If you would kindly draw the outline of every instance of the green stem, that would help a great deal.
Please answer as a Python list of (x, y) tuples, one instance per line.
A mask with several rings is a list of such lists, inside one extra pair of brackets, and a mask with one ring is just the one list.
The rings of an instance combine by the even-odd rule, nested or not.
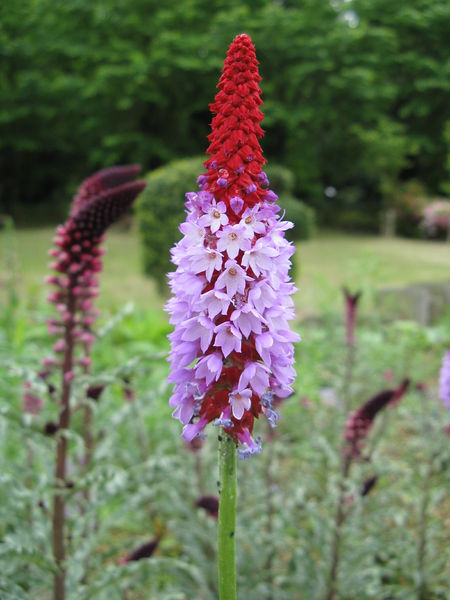
[(218, 558), (219, 580), (219, 600), (236, 600), (235, 530), (236, 520), (236, 500), (237, 490), (236, 467), (236, 444), (228, 435), (222, 434), (219, 438), (219, 470), (220, 492), (218, 527)]

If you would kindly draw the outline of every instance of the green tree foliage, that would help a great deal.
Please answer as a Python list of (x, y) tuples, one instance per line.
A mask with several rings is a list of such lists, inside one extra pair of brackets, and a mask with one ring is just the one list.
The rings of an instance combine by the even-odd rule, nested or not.
[[(323, 221), (332, 223), (362, 214), (364, 226), (378, 227), (377, 212), (392, 200), (398, 180), (419, 179), (433, 194), (448, 190), (448, 136), (450, 79), (448, 53), (450, 5), (440, 0), (364, 0), (319, 2), (312, 0), (275, 2), (271, 0), (167, 0), (163, 3), (152, 0), (4, 0), (0, 5), (0, 209), (20, 215), (22, 207), (39, 206), (40, 213), (47, 202), (53, 212), (56, 201), (69, 197), (77, 181), (98, 167), (125, 161), (140, 161), (148, 170), (179, 157), (200, 154), (205, 151), (209, 117), (208, 108), (227, 46), (234, 35), (245, 30), (255, 39), (263, 80), (267, 156), (295, 172), (295, 194), (318, 209)], [(337, 189), (337, 195), (329, 201), (323, 192), (328, 185)]]

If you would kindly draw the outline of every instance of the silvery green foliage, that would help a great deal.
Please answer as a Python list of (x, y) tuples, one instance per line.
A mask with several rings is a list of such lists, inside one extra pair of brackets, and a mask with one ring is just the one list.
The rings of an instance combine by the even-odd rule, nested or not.
[[(199, 495), (217, 493), (216, 436), (212, 432), (197, 455), (185, 449), (167, 403), (164, 331), (155, 316), (126, 309), (121, 317), (105, 327), (95, 349), (94, 363), (98, 373), (77, 381), (73, 406), (84, 403), (86, 386), (99, 383), (107, 386), (98, 402), (91, 401), (98, 440), (91, 469), (85, 474), (80, 463), (83, 453), (80, 413), (74, 412), (74, 428), (70, 435), (70, 478), (74, 485), (67, 490), (69, 531), (68, 586), (70, 600), (141, 598), (168, 600), (216, 600), (216, 521), (194, 505)], [(343, 527), (338, 586), (340, 599), (416, 598), (423, 577), (428, 600), (446, 599), (445, 565), (450, 558), (443, 518), (448, 511), (449, 447), (445, 426), (447, 414), (436, 395), (437, 377), (445, 339), (442, 328), (426, 329), (405, 322), (384, 326), (372, 322), (358, 330), (358, 351), (349, 405), (354, 408), (388, 384), (382, 373), (392, 371), (395, 384), (406, 375), (429, 384), (425, 392), (412, 390), (397, 408), (389, 409), (376, 421), (368, 443), (371, 461), (354, 464), (346, 488), (348, 516)], [(257, 425), (266, 439), (261, 456), (239, 464), (239, 493), (237, 539), (239, 597), (247, 600), (321, 598), (325, 596), (339, 483), (340, 443), (346, 416), (342, 412), (344, 367), (343, 329), (331, 319), (319, 325), (302, 325), (304, 341), (300, 350), (301, 388), (280, 407), (284, 418), (272, 437), (262, 422)], [(16, 330), (8, 340), (0, 328), (0, 597), (10, 600), (51, 598), (52, 561), (49, 510), (51, 505), (54, 438), (43, 435), (43, 425), (54, 417), (54, 406), (48, 397), (39, 416), (24, 415), (20, 407), (24, 380), (31, 378), (37, 394), (46, 394), (46, 385), (32, 374), (47, 339), (42, 317), (22, 311), (16, 318)], [(159, 548), (151, 558), (121, 565), (121, 558), (162, 532)], [(419, 544), (426, 491), (426, 541), (422, 572), (419, 568)], [(359, 495), (364, 480), (377, 474), (377, 484), (368, 496)], [(89, 486), (91, 499), (87, 504), (82, 492)]]

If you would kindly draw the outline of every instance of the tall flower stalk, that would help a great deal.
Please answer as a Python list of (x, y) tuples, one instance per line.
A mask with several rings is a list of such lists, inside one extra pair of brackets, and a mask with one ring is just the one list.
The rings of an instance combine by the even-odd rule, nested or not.
[(356, 338), (355, 334), (356, 330), (358, 305), (362, 292), (351, 293), (345, 286), (343, 290), (345, 305), (345, 337), (346, 349), (345, 372), (343, 387), (343, 399), (345, 412), (349, 412), (351, 405), (351, 395), (355, 363), (356, 345)]
[[(52, 521), (53, 551), (55, 564), (54, 585), (54, 600), (65, 599), (66, 559), (65, 526), (65, 497), (68, 442), (67, 435), (71, 420), (71, 391), (77, 370), (86, 371), (90, 365), (89, 351), (94, 340), (92, 326), (98, 314), (92, 301), (98, 295), (98, 282), (97, 275), (102, 269), (101, 257), (104, 251), (100, 246), (106, 229), (126, 211), (145, 186), (143, 181), (131, 182), (140, 169), (132, 167), (115, 167), (101, 171), (83, 183), (74, 199), (70, 215), (65, 224), (57, 228), (54, 247), (49, 253), (55, 260), (49, 266), (56, 273), (46, 279), (55, 289), (47, 299), (55, 306), (59, 316), (48, 321), (49, 332), (58, 338), (53, 347), (55, 356), (43, 360), (46, 367), (61, 370), (61, 384), (59, 400), (59, 415), (56, 427), (58, 431), (55, 461), (55, 487)], [(91, 438), (90, 421), (85, 414), (85, 426), (90, 428), (85, 435), (86, 445)], [(90, 447), (85, 450), (90, 457)]]
[(235, 474), (235, 451), (243, 459), (261, 451), (261, 439), (253, 437), (254, 420), (263, 414), (274, 427), (279, 416), (274, 407), (274, 399), (290, 396), (295, 373), (293, 343), (300, 338), (289, 329), (288, 321), (294, 317), (291, 295), (295, 289), (288, 275), (294, 248), (285, 238), (285, 231), (293, 225), (280, 219), (276, 193), (268, 189), (269, 182), (262, 168), (265, 162), (259, 142), (263, 134), (260, 124), (262, 118), (258, 66), (253, 43), (247, 34), (236, 36), (229, 48), (215, 101), (211, 106), (213, 117), (205, 173), (198, 178), (199, 191), (186, 193), (187, 219), (179, 228), (184, 237), (172, 249), (172, 260), (178, 269), (169, 275), (173, 296), (166, 305), (176, 330), (171, 335), (171, 372), (169, 380), (176, 385), (169, 404), (174, 408), (173, 416), (183, 423), (183, 438), (188, 442), (201, 435), (209, 422), (220, 428), (219, 468), (221, 493), (219, 511), (219, 579), (221, 600), (235, 598), (234, 566)]
[[(341, 470), (337, 504), (334, 522), (334, 529), (331, 550), (331, 556), (327, 590), (325, 600), (335, 600), (337, 596), (337, 586), (338, 572), (341, 555), (341, 547), (342, 529), (347, 517), (345, 505), (346, 501), (347, 480), (350, 476), (351, 467), (354, 462), (370, 460), (370, 457), (365, 455), (367, 440), (377, 415), (388, 406), (393, 405), (401, 400), (409, 386), (409, 380), (405, 379), (397, 388), (384, 390), (371, 398), (363, 404), (355, 411), (350, 413), (347, 420), (341, 454)], [(363, 495), (367, 495), (367, 489), (363, 489)]]
[[(439, 436), (441, 432), (435, 430), (434, 423), (441, 421), (437, 415), (434, 419), (427, 418), (427, 406), (433, 406), (432, 398), (427, 395), (426, 388), (419, 388), (422, 407), (422, 434), (425, 440), (433, 440), (432, 445), (425, 457), (426, 463), (421, 474), (422, 482), (418, 510), (417, 553), (417, 600), (426, 600), (430, 597), (429, 583), (426, 566), (429, 541), (429, 536), (430, 506), (432, 498), (433, 480), (436, 473), (436, 462), (442, 450), (441, 440)], [(445, 353), (443, 358), (439, 376), (439, 386), (438, 395), (446, 409), (450, 411), (450, 348)]]

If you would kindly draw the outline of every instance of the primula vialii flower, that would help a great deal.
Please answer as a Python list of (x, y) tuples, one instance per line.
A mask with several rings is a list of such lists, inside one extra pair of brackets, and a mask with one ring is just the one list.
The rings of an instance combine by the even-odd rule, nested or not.
[(281, 219), (276, 194), (267, 188), (269, 182), (262, 168), (265, 162), (258, 139), (264, 134), (259, 124), (262, 118), (258, 68), (253, 45), (248, 35), (236, 36), (229, 49), (215, 101), (210, 108), (214, 115), (205, 173), (198, 178), (199, 192), (186, 193), (187, 220), (180, 226), (183, 237), (172, 251), (172, 261), (178, 267), (169, 277), (173, 295), (167, 307), (176, 330), (171, 335), (171, 381), (176, 384), (169, 404), (175, 408), (173, 415), (184, 424), (183, 437), (188, 442), (201, 434), (207, 424), (211, 422), (220, 427), (240, 445), (240, 456), (244, 458), (260, 450), (260, 440), (252, 437), (254, 420), (263, 413), (274, 427), (278, 417), (273, 405), (275, 399), (290, 396), (295, 375), (293, 342), (299, 341), (299, 336), (289, 330), (288, 321), (294, 317), (292, 294), (295, 290), (288, 273), (294, 248), (285, 238), (285, 231), (293, 225)]
[(445, 354), (443, 360), (440, 372), (439, 385), (439, 396), (443, 403), (446, 408), (450, 411), (450, 348)]
[[(70, 215), (65, 224), (58, 227), (54, 241), (55, 248), (49, 251), (55, 261), (49, 265), (58, 274), (47, 277), (47, 283), (57, 288), (48, 297), (49, 301), (55, 305), (60, 317), (48, 322), (49, 332), (59, 337), (53, 348), (56, 354), (65, 355), (68, 344), (79, 344), (85, 348), (84, 356), (77, 359), (79, 364), (85, 368), (90, 367), (89, 348), (94, 339), (90, 329), (97, 315), (93, 305), (93, 298), (97, 296), (98, 281), (96, 276), (102, 269), (101, 257), (104, 251), (100, 246), (105, 231), (113, 223), (128, 209), (145, 186), (144, 181), (130, 181), (140, 170), (139, 166), (132, 165), (107, 168), (101, 171), (84, 181), (73, 201)], [(43, 363), (49, 368), (59, 361), (48, 357)], [(65, 370), (65, 378), (68, 382), (73, 376), (73, 370)]]

